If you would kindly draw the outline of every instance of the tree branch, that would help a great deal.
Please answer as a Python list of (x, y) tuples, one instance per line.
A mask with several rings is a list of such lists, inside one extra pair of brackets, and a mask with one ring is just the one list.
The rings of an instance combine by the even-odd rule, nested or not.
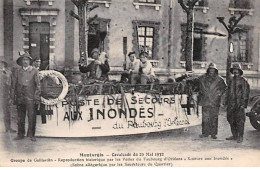
[(235, 21), (234, 26), (235, 28), (237, 25), (240, 21), (246, 14), (244, 13), (240, 13), (240, 17)]
[(185, 5), (183, 1), (184, 0), (178, 0), (178, 2), (181, 6), (183, 9), (184, 10), (187, 12), (188, 12), (188, 9)]
[(223, 24), (223, 25), (229, 33), (230, 30), (224, 21), (224, 17), (217, 17), (218, 21)]
[(79, 15), (75, 14), (74, 11), (70, 11), (70, 15), (76, 19), (79, 20)]
[(87, 9), (89, 12), (90, 12), (96, 8), (98, 8), (100, 6), (96, 4), (94, 5), (93, 5)]
[(77, 8), (78, 6), (79, 8), (79, 4), (78, 0), (71, 0)]
[(93, 16), (95, 17), (90, 17), (87, 22), (89, 24), (93, 21), (99, 16), (97, 15)]

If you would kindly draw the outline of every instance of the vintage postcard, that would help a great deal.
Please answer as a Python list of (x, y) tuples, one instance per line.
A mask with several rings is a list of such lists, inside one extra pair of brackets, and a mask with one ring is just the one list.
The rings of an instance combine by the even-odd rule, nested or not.
[(7, 167), (258, 167), (260, 156), (260, 71), (260, 31), (259, 18), (260, 1), (253, 0), (99, 0), (3, 0), (0, 3), (0, 27), (1, 95), (0, 167)]

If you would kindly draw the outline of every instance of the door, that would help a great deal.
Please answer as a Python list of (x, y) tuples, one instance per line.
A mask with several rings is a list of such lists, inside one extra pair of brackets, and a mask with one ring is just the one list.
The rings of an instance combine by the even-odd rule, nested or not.
[(32, 57), (32, 58), (36, 58), (38, 55), (41, 59), (41, 70), (45, 70), (49, 68), (49, 46), (50, 28), (50, 24), (46, 22), (46, 23), (31, 22), (29, 26), (29, 51)]

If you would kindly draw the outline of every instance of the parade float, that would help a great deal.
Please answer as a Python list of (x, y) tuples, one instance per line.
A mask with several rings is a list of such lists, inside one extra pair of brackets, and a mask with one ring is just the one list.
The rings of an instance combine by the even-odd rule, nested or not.
[(189, 127), (201, 124), (201, 121), (198, 110), (199, 108), (196, 104), (196, 95), (193, 94), (190, 112), (189, 114), (186, 109), (187, 103), (187, 94), (183, 83), (158, 84), (140, 85), (134, 85), (111, 82), (94, 82), (91, 84), (77, 83), (79, 84), (68, 84), (67, 79), (59, 72), (51, 70), (40, 71), (41, 86), (42, 86), (41, 108), (38, 110), (36, 136), (57, 137), (89, 137), (102, 136), (125, 135), (138, 134), (156, 132)]

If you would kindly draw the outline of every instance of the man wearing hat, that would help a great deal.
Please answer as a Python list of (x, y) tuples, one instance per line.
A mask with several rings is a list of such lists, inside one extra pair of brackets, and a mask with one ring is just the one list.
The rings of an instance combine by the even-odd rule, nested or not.
[(226, 90), (227, 86), (224, 80), (221, 76), (218, 75), (218, 70), (215, 64), (214, 63), (210, 63), (205, 74), (193, 80), (196, 85), (198, 85), (199, 92), (198, 99), (198, 104), (202, 106), (202, 133), (200, 136), (201, 138), (208, 137), (210, 134), (212, 139), (217, 139), (218, 125), (218, 118), (221, 99), (222, 96)]
[(131, 84), (136, 84), (138, 79), (139, 79), (141, 80), (141, 84), (153, 83), (155, 79), (155, 75), (151, 62), (147, 60), (148, 54), (147, 52), (141, 52), (139, 56), (140, 62), (139, 67), (139, 71), (138, 76), (136, 76), (132, 77), (131, 82)]
[(26, 114), (27, 112), (28, 120), (28, 128), (27, 135), (32, 141), (36, 141), (35, 135), (36, 121), (36, 114), (34, 110), (34, 105), (36, 104), (40, 104), (40, 82), (39, 77), (38, 70), (31, 66), (32, 59), (28, 52), (23, 53), (20, 53), (20, 57), (16, 61), (19, 66), (22, 66), (15, 72), (12, 86), (13, 90), (13, 101), (14, 99), (16, 106), (17, 104), (18, 118), (18, 135), (15, 139), (15, 140), (19, 140), (24, 138), (25, 132), (25, 122)]
[(243, 142), (244, 127), (245, 121), (245, 110), (247, 107), (249, 98), (250, 88), (250, 87), (246, 79), (242, 76), (243, 72), (241, 68), (241, 65), (236, 63), (233, 66), (230, 70), (230, 71), (233, 75), (230, 84), (228, 88), (227, 99), (227, 119), (229, 123), (231, 128), (232, 136), (231, 136), (225, 139), (228, 140), (235, 140), (239, 143)]
[(0, 71), (1, 83), (1, 91), (2, 91), (1, 95), (1, 99), (2, 103), (1, 103), (3, 107), (2, 107), (4, 115), (4, 120), (5, 130), (6, 132), (15, 133), (16, 131), (11, 128), (11, 114), (10, 110), (11, 98), (10, 94), (11, 90), (11, 72), (8, 68), (8, 64), (4, 57), (2, 56), (0, 59), (0, 65), (1, 73)]
[(90, 79), (104, 81), (108, 80), (108, 73), (110, 70), (110, 69), (107, 57), (106, 58), (102, 63), (99, 58), (100, 57), (100, 53), (98, 49), (96, 48), (94, 48), (91, 53), (91, 57), (95, 60), (90, 63), (86, 67), (83, 62), (80, 62), (79, 65), (79, 70), (83, 73), (88, 73), (89, 71), (89, 75), (88, 78)]
[(136, 77), (137, 76), (138, 76), (140, 61), (141, 60), (136, 59), (136, 53), (134, 52), (129, 52), (128, 56), (130, 61), (121, 77), (121, 82), (127, 82), (131, 83), (131, 79)]

